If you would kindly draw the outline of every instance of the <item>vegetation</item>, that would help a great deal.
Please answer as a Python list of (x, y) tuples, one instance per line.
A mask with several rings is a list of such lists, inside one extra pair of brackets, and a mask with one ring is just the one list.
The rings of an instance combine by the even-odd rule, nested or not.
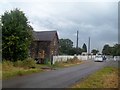
[(52, 66), (56, 67), (60, 67), (60, 68), (72, 66), (83, 63), (84, 62), (80, 60), (76, 57), (72, 58), (67, 60), (68, 61), (63, 61), (57, 62)]
[(2, 79), (2, 63), (0, 63), (0, 79)]
[(85, 43), (84, 43), (82, 48), (83, 52), (87, 52), (87, 47)]
[(69, 39), (60, 39), (59, 42), (59, 46), (60, 48), (59, 49), (61, 54), (68, 54), (70, 49), (73, 47), (73, 42)]
[[(75, 55), (77, 51), (77, 49), (74, 47), (70, 49), (68, 55)], [(78, 55), (79, 54), (81, 54), (82, 53), (82, 49), (80, 48), (78, 48)]]
[(116, 44), (112, 47), (107, 44), (105, 45), (104, 46), (102, 52), (104, 55), (111, 55), (116, 56), (120, 56), (120, 44)]
[(112, 52), (113, 56), (120, 56), (120, 44), (117, 44), (112, 47)]
[(118, 68), (114, 67), (107, 67), (103, 68), (103, 69), (98, 71), (90, 76), (85, 80), (81, 82), (76, 84), (76, 85), (73, 86), (73, 88), (118, 88)]
[(56, 62), (55, 64), (51, 65), (50, 62), (49, 62), (45, 64), (36, 64), (34, 60), (30, 58), (27, 59), (22, 61), (19, 60), (14, 62), (8, 60), (6, 61), (4, 60), (2, 64), (2, 75), (3, 77), (1, 78), (6, 79), (7, 79), (11, 78), (15, 76), (19, 76), (33, 73), (46, 71), (47, 70), (52, 70), (56, 68), (62, 68), (72, 66), (74, 65), (83, 63), (80, 59), (79, 61), (77, 57), (72, 58), (74, 59), (70, 59), (65, 62)]
[(2, 28), (1, 17), (0, 20), (0, 60), (2, 60)]
[(96, 55), (99, 51), (95, 49), (94, 49), (90, 52), (94, 54), (92, 55)]
[(36, 64), (35, 64), (34, 60), (33, 60), (30, 58), (23, 61), (20, 61), (12, 62), (8, 60), (6, 61), (4, 60), (2, 64), (2, 71), (3, 79), (7, 79), (15, 76), (19, 76), (32, 73), (39, 72), (43, 70), (36, 68)]
[[(77, 49), (74, 47), (73, 46), (73, 42), (69, 39), (60, 39), (59, 42), (59, 53), (62, 55), (72, 55), (76, 54)], [(80, 48), (78, 48), (78, 54), (81, 54), (82, 53), (82, 49)]]
[(23, 12), (17, 9), (13, 10), (9, 11), (11, 12), (5, 12), (3, 16), (2, 14), (1, 20), (2, 24), (2, 58), (6, 60), (16, 61), (17, 60), (23, 60), (28, 57), (28, 53), (30, 44), (32, 39), (32, 30), (33, 30), (31, 26), (28, 23), (28, 22), (27, 18)]

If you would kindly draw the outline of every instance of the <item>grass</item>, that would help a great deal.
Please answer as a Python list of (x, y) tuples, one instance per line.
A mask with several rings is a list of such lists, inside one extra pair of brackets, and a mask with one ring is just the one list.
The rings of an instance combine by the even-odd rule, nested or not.
[(46, 71), (45, 69), (41, 69), (45, 67), (52, 69), (57, 68), (61, 68), (73, 66), (77, 64), (81, 64), (83, 62), (81, 61), (76, 58), (71, 59), (65, 62), (57, 62), (53, 65), (49, 64), (51, 63), (49, 62), (46, 64), (35, 64), (34, 60), (30, 58), (29, 58), (23, 61), (9, 62), (11, 61), (3, 61), (1, 65), (0, 63), (1, 66), (2, 64), (2, 68), (1, 71), (2, 69), (1, 73), (2, 71), (1, 78), (2, 79), (8, 79), (16, 76), (20, 76), (28, 74), (32, 74), (33, 73)]
[(66, 61), (56, 62), (53, 66), (53, 67), (57, 67), (62, 68), (67, 67), (74, 66), (78, 64), (82, 64), (84, 62), (80, 60), (76, 57), (72, 58), (74, 59), (69, 59)]
[(64, 62), (57, 62), (53, 65), (51, 66), (54, 67), (59, 68), (63, 68), (67, 67), (74, 66), (78, 64), (82, 64), (84, 62), (80, 61), (75, 62), (77, 63)]
[(74, 88), (118, 88), (118, 68), (114, 67), (107, 67), (103, 68), (103, 69), (98, 71), (95, 73), (91, 75), (81, 82), (78, 83), (71, 87)]
[(2, 63), (0, 63), (0, 79), (2, 79)]
[(33, 73), (40, 72), (40, 70), (36, 69), (26, 69), (26, 70), (22, 68), (17, 69), (19, 68), (14, 68), (10, 71), (3, 71), (2, 74), (3, 75), (2, 79), (7, 79), (11, 78), (15, 76), (20, 76)]
[(32, 61), (28, 62), (30, 60), (28, 59), (24, 61), (11, 62), (9, 61), (3, 61), (2, 66), (2, 79), (7, 79), (11, 78), (15, 76), (20, 76), (33, 73), (42, 71), (42, 69), (40, 69), (36, 68), (36, 64), (31, 60)]

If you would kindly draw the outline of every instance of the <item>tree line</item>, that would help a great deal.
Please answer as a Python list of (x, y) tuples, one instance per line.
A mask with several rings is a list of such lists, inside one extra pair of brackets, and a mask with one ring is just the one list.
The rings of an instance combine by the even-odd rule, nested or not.
[[(73, 42), (69, 39), (60, 39), (59, 42), (59, 54), (62, 55), (73, 55), (77, 53), (77, 50), (79, 55), (83, 52), (87, 52), (87, 47), (85, 43), (83, 45), (81, 49), (79, 46), (78, 51), (76, 47), (73, 47)], [(113, 47), (107, 44), (106, 43), (103, 47), (102, 52), (103, 55), (109, 55), (116, 56), (120, 56), (120, 44), (115, 44)], [(92, 48), (91, 53), (93, 53), (93, 55), (97, 55), (95, 54), (99, 53), (99, 50), (95, 49), (93, 49)]]
[[(87, 53), (87, 45), (84, 43), (81, 49), (81, 47), (78, 47), (78, 50), (77, 49), (76, 47), (73, 46), (73, 43), (72, 40), (69, 39), (59, 39), (59, 53), (60, 55), (74, 55), (77, 53), (80, 55), (82, 54), (82, 52), (86, 52)], [(93, 49), (91, 52), (91, 53), (93, 53), (93, 55), (96, 55), (100, 51), (96, 49)], [(77, 52), (78, 51), (78, 52)]]
[(102, 52), (104, 55), (109, 55), (116, 56), (120, 56), (120, 44), (116, 44), (113, 46), (111, 46), (107, 44), (105, 45), (104, 46)]
[(81, 54), (83, 52), (87, 52), (87, 47), (85, 43), (83, 44), (82, 48), (78, 47), (78, 50), (77, 49), (77, 48), (73, 46), (73, 44), (72, 40), (68, 39), (59, 39), (59, 54), (62, 55), (73, 55), (77, 53), (77, 51), (78, 51), (78, 54)]

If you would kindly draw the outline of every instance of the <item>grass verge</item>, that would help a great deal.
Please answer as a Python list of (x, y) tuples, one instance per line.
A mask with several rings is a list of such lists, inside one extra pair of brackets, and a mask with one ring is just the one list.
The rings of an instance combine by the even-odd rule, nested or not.
[[(16, 76), (20, 76), (28, 74), (32, 74), (33, 73), (47, 71), (57, 68), (61, 68), (73, 66), (77, 64), (81, 64), (83, 62), (77, 59), (78, 58), (69, 59), (68, 61), (64, 62), (56, 62), (55, 64), (51, 65), (49, 61), (47, 64), (36, 64), (34, 60), (30, 58), (29, 58), (23, 61), (19, 61), (19, 60), (15, 62), (5, 61), (2, 62), (2, 74), (1, 79), (8, 79)], [(44, 68), (46, 69), (43, 69)]]
[(57, 67), (62, 68), (66, 67), (75, 66), (75, 65), (84, 63), (84, 61), (80, 60), (76, 57), (72, 58), (67, 60), (68, 61), (64, 61), (56, 62), (53, 66), (53, 67)]
[(3, 71), (2, 74), (2, 79), (7, 79), (11, 78), (15, 76), (20, 76), (34, 73), (42, 71), (43, 70), (35, 69), (28, 69), (18, 68), (14, 68), (10, 71)]
[(2, 78), (2, 63), (0, 63), (0, 81)]
[(11, 78), (15, 76), (20, 76), (33, 73), (42, 71), (42, 69), (40, 69), (36, 68), (36, 66), (35, 62), (32, 61), (34, 60), (28, 59), (24, 61), (21, 61), (12, 62), (8, 61), (3, 61), (2, 64), (2, 78), (0, 79), (7, 79)]
[(107, 67), (103, 68), (103, 69), (98, 71), (95, 73), (91, 75), (81, 82), (80, 82), (75, 85), (71, 87), (74, 88), (118, 88), (118, 68), (114, 67)]
[(53, 65), (51, 66), (54, 68), (63, 68), (73, 66), (78, 65), (83, 63), (83, 61), (77, 61), (76, 63), (66, 62), (57, 62)]

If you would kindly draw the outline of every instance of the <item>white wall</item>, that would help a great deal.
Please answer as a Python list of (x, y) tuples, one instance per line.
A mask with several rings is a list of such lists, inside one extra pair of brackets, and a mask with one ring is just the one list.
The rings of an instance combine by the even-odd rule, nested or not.
[[(62, 61), (68, 61), (66, 60), (74, 58), (74, 56), (68, 55), (61, 55), (57, 56), (53, 56), (53, 65), (57, 60), (57, 62)], [(90, 60), (94, 59), (95, 56), (88, 56), (90, 57), (86, 56), (79, 55), (76, 57), (80, 60)]]
[[(58, 56), (53, 56), (53, 65), (57, 60), (57, 62), (62, 61), (66, 61), (70, 59), (74, 58), (74, 56), (68, 55), (60, 55)], [(92, 55), (88, 57), (89, 56), (85, 55), (87, 56), (79, 55), (76, 57), (80, 60), (94, 60), (95, 56), (96, 55)], [(112, 57), (114, 56), (106, 56), (107, 60), (118, 60), (116, 61), (120, 60), (120, 56), (115, 56), (115, 58)]]

